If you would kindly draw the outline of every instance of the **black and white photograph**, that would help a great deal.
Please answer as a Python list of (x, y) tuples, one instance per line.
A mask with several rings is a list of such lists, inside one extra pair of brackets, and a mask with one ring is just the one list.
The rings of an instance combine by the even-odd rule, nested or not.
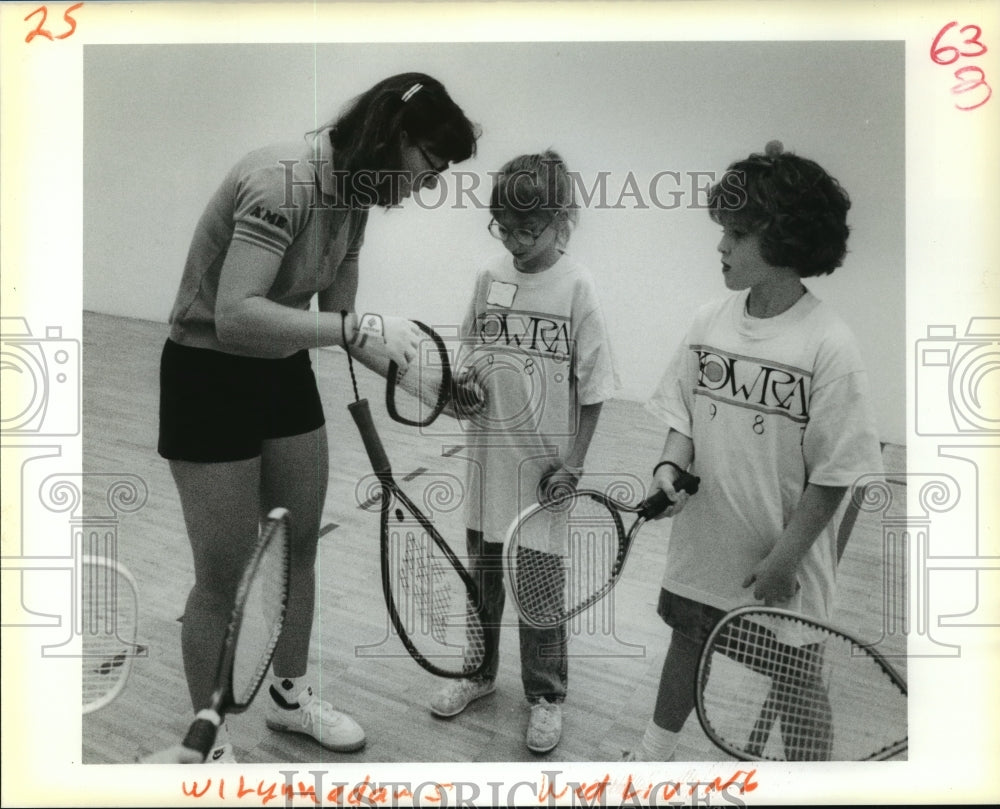
[(990, 3), (703, 3), (10, 3), (3, 10), (2, 178), (3, 748), (5, 805), (566, 806), (995, 802), (990, 766), (1000, 748), (992, 694), (1000, 648), (1000, 552), (994, 493), (1000, 459), (1000, 261), (989, 179), (997, 169), (1000, 15)]

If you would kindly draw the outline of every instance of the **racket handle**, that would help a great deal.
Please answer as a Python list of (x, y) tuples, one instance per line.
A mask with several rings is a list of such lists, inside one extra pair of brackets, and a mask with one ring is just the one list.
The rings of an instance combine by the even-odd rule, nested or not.
[(697, 493), (700, 483), (700, 477), (691, 474), (685, 471), (680, 473), (674, 484), (675, 491), (684, 491), (691, 495)]
[(654, 518), (673, 503), (669, 496), (661, 489), (641, 503), (639, 513), (640, 517), (648, 520)]
[(207, 709), (199, 712), (190, 727), (183, 741), (183, 747), (200, 753), (203, 760), (207, 758), (213, 749), (219, 725), (221, 724), (221, 717), (214, 711)]
[(362, 399), (348, 405), (348, 409), (352, 416), (358, 429), (375, 474), (381, 476), (391, 474), (391, 466), (375, 427), (367, 399)]
[[(656, 493), (645, 500), (640, 508), (640, 515), (646, 519), (652, 519), (661, 513), (674, 502), (663, 490), (659, 489)], [(684, 491), (690, 494), (694, 494), (699, 490), (700, 478), (683, 471), (676, 480), (674, 484), (675, 491)]]

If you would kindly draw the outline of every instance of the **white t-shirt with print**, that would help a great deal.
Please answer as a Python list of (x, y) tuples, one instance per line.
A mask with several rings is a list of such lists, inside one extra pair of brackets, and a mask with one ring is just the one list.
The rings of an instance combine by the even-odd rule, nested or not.
[[(646, 408), (693, 441), (695, 454), (692, 472), (702, 478), (700, 489), (673, 520), (663, 586), (671, 592), (724, 610), (755, 602), (751, 590), (741, 586), (747, 575), (770, 552), (798, 505), (806, 483), (850, 487), (861, 475), (882, 473), (880, 446), (870, 403), (867, 373), (854, 337), (837, 315), (809, 291), (785, 313), (761, 320), (746, 314), (747, 290), (701, 308)], [(787, 607), (826, 620), (832, 608), (836, 566), (836, 517), (827, 525), (808, 552), (797, 575), (801, 589)]]
[(596, 288), (588, 271), (569, 255), (563, 255), (553, 266), (540, 273), (523, 273), (514, 268), (512, 256), (505, 255), (478, 273), (472, 298), (462, 329), (463, 349), (456, 363), (457, 373), (471, 368), (486, 389), (488, 408), (467, 423), (469, 503), (466, 513), (468, 527), (483, 532), (487, 542), (501, 542), (512, 520), (526, 507), (536, 502), (540, 476), (567, 453), (575, 439), (582, 405), (601, 403), (612, 396), (619, 386), (610, 343)]

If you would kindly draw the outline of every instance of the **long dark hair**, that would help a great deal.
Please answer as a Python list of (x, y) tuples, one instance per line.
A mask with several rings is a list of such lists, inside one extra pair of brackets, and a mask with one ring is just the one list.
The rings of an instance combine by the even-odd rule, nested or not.
[(475, 154), (480, 128), (466, 117), (463, 111), (452, 99), (441, 82), (424, 73), (410, 72), (395, 75), (382, 80), (349, 102), (336, 119), (322, 128), (327, 130), (335, 151), (336, 170), (353, 174), (363, 171), (375, 174), (397, 172), (402, 166), (400, 147), (403, 132), (407, 134), (411, 142), (419, 142), (435, 155), (452, 164), (466, 160)]

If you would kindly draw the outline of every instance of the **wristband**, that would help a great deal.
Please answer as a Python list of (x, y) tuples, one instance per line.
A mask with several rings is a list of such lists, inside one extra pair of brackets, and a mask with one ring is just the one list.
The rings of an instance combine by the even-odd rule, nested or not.
[(584, 466), (576, 467), (562, 462), (561, 467), (575, 476), (579, 478), (584, 472)]
[(685, 470), (683, 469), (677, 464), (672, 461), (668, 460), (663, 460), (656, 464), (654, 467), (652, 475), (655, 478), (657, 472), (661, 467), (666, 466), (670, 466), (674, 468), (680, 474), (684, 474)]
[(384, 322), (381, 315), (373, 313), (366, 313), (359, 318), (355, 333), (350, 343), (353, 346), (362, 347), (366, 342), (368, 337), (377, 338), (384, 342), (385, 338), (384, 331)]
[(356, 322), (354, 334), (349, 339), (348, 336), (347, 317), (349, 313), (345, 310), (340, 311), (342, 331), (342, 342), (345, 350), (356, 341), (358, 334), (357, 324)]

